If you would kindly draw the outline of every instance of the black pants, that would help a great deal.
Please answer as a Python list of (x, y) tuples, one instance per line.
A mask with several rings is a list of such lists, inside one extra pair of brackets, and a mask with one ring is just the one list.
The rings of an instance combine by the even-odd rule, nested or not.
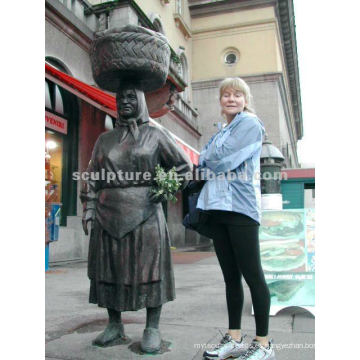
[(256, 326), (256, 335), (265, 337), (268, 333), (269, 314), (270, 306), (270, 294), (266, 283), (261, 265), (258, 234), (259, 230), (259, 226), (256, 222), (249, 218), (250, 221), (246, 223), (246, 216), (240, 221), (241, 225), (230, 223), (220, 223), (212, 216), (213, 221), (209, 221), (209, 226), (212, 233), (213, 243), (223, 274), (226, 287), (226, 294), (229, 322), (229, 329), (241, 329), (241, 318), (244, 296), (241, 280), (243, 276), (250, 289), (254, 310)]

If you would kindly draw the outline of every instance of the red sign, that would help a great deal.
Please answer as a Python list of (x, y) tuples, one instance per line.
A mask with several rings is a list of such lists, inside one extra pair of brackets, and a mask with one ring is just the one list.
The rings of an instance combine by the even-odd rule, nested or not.
[(64, 134), (67, 134), (67, 120), (60, 117), (47, 111), (45, 111), (45, 126), (50, 129), (57, 131)]

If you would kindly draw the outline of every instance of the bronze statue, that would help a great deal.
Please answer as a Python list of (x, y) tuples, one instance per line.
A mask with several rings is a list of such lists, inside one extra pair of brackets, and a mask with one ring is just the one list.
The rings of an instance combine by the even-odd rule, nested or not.
[[(131, 78), (118, 87), (116, 95), (118, 117), (114, 129), (100, 135), (94, 147), (88, 170), (88, 174), (99, 173), (104, 176), (93, 176), (85, 183), (80, 195), (83, 206), (83, 229), (88, 235), (88, 223), (91, 222), (88, 264), (88, 276), (90, 280), (90, 291), (89, 302), (108, 309), (109, 322), (105, 330), (93, 341), (93, 345), (108, 346), (127, 342), (121, 318), (121, 311), (135, 311), (145, 307), (147, 311), (146, 324), (141, 343), (142, 351), (150, 353), (159, 351), (161, 342), (159, 323), (162, 304), (175, 299), (174, 279), (170, 249), (170, 240), (166, 222), (161, 204), (162, 199), (150, 191), (154, 183), (155, 166), (159, 164), (167, 171), (174, 166), (179, 177), (184, 179), (186, 173), (190, 171), (192, 166), (185, 154), (171, 137), (162, 130), (154, 126), (149, 126), (149, 116), (143, 91), (138, 83), (131, 85)], [(111, 173), (117, 176), (106, 176)], [(187, 185), (184, 180), (182, 186)]]

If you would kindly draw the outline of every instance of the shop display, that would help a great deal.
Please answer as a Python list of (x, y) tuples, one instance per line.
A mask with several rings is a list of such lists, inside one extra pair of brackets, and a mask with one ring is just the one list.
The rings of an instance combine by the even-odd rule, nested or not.
[(58, 240), (59, 233), (61, 204), (60, 200), (61, 198), (61, 186), (62, 178), (61, 180), (62, 160), (62, 144), (61, 137), (47, 130), (45, 134), (45, 245), (48, 246), (50, 242)]
[(315, 209), (289, 209), (280, 211), (263, 211), (262, 216), (262, 221), (260, 229), (260, 246), (261, 260), (266, 280), (268, 284), (271, 297), (271, 308), (270, 313), (274, 314), (281, 309), (290, 306), (297, 306), (306, 308), (311, 311), (314, 311), (315, 303)]

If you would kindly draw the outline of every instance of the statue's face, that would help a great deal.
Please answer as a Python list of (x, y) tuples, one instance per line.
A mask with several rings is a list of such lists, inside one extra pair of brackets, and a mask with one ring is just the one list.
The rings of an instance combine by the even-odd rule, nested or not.
[(116, 97), (116, 101), (119, 114), (121, 116), (124, 118), (128, 118), (133, 117), (137, 114), (138, 104), (138, 102), (135, 90), (131, 89), (125, 89), (127, 90), (122, 90), (117, 93)]

